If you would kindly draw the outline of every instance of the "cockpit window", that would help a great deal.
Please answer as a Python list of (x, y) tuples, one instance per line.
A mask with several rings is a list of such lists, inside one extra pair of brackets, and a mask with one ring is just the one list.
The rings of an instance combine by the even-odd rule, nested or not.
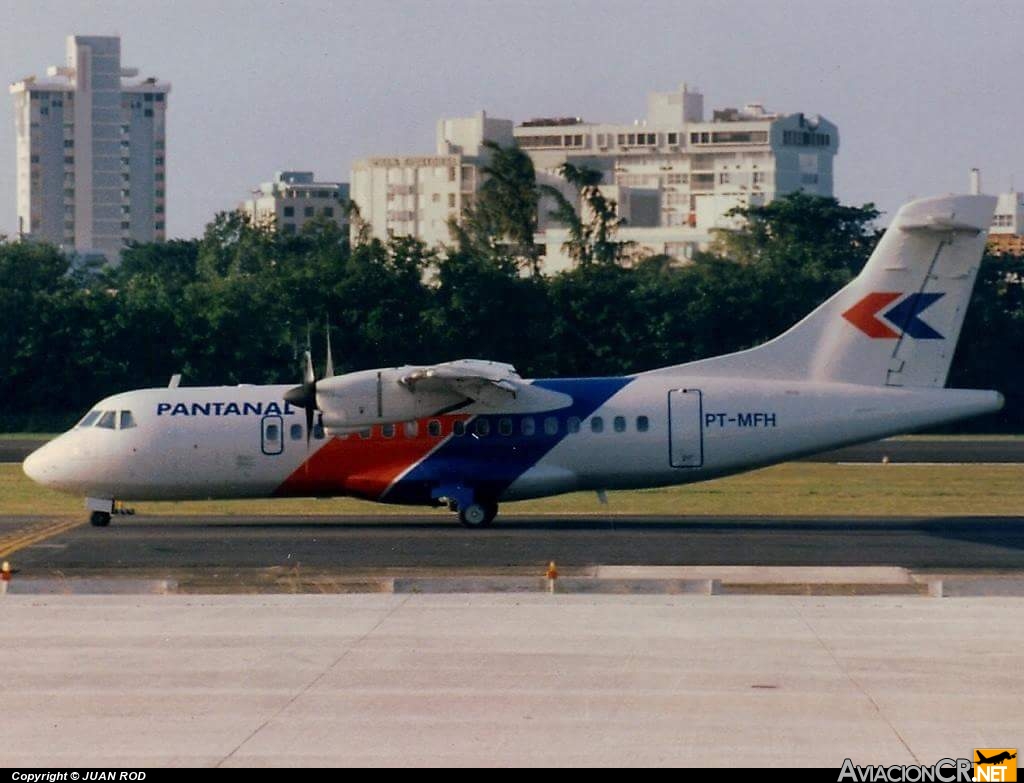
[(122, 430), (132, 428), (136, 426), (131, 411), (124, 410), (120, 412), (120, 423), (119, 428)]
[(115, 429), (115, 411), (104, 411), (95, 426), (102, 428)]
[(93, 426), (96, 421), (101, 415), (101, 411), (97, 410), (93, 410), (88, 413), (80, 422), (78, 426), (81, 427), (88, 427)]

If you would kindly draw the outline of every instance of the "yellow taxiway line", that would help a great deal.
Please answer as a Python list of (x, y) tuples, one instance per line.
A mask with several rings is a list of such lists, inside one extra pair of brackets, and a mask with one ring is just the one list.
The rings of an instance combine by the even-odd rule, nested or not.
[(4, 558), (24, 548), (38, 543), (84, 524), (84, 520), (78, 518), (47, 521), (42, 523), (36, 523), (24, 528), (20, 528), (6, 535), (0, 536), (0, 558)]

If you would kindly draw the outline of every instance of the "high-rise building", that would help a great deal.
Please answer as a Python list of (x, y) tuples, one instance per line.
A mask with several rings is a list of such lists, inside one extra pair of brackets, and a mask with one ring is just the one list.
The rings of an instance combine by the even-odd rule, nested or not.
[(122, 68), (119, 36), (68, 36), (65, 66), (50, 66), (45, 80), (31, 75), (11, 85), (15, 112), (17, 155), (17, 204), (20, 236), (49, 242), (82, 255), (102, 254), (109, 262), (117, 263), (120, 251), (128, 241), (149, 242), (166, 238), (166, 136), (165, 115), (170, 85), (152, 78), (138, 79), (138, 69)]
[(347, 203), (349, 196), (349, 184), (341, 182), (320, 182), (315, 180), (313, 172), (303, 171), (279, 171), (272, 181), (263, 183), (253, 191), (253, 196), (240, 205), (239, 210), (250, 217), (256, 224), (268, 224), (284, 233), (296, 233), (301, 231), (305, 223), (316, 218), (325, 218), (334, 222), (347, 233), (348, 227)]
[(485, 139), (506, 146), (513, 144), (513, 122), (489, 117), (483, 111), (472, 117), (439, 120), (437, 127), (436, 152), (432, 155), (374, 157), (355, 161), (351, 175), (352, 199), (375, 236), (406, 235), (414, 236), (431, 245), (450, 241), (448, 219), (459, 215), (471, 201), (481, 181), (481, 170), (488, 158)]

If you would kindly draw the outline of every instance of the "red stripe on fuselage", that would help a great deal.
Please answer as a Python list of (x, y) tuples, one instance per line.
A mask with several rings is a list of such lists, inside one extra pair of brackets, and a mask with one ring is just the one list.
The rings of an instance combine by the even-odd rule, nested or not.
[[(471, 416), (461, 415), (418, 420), (418, 433), (411, 437), (407, 435), (403, 424), (394, 424), (394, 437), (384, 438), (382, 425), (372, 427), (370, 439), (355, 433), (331, 439), (316, 451), (276, 489), (275, 496), (305, 497), (350, 495), (373, 500), (378, 500), (397, 478), (425, 457), (452, 435), (452, 429), (456, 421), (467, 421)], [(429, 435), (428, 424), (433, 419), (441, 422), (441, 435)]]

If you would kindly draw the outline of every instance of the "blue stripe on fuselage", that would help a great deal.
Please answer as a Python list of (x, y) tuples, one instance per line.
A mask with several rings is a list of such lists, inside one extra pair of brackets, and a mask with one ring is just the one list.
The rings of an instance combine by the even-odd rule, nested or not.
[[(381, 500), (400, 503), (421, 503), (429, 501), (432, 488), (441, 484), (458, 484), (472, 488), (480, 495), (497, 498), (518, 478), (537, 463), (567, 436), (567, 419), (574, 417), (583, 421), (634, 379), (626, 377), (608, 378), (553, 379), (532, 381), (535, 386), (570, 395), (574, 401), (570, 406), (547, 413), (516, 415), (488, 414), (475, 416), (468, 425), (466, 434), (452, 437), (399, 480)], [(473, 434), (476, 420), (487, 419), (491, 430), (485, 437)], [(534, 418), (536, 430), (533, 435), (522, 435), (522, 420), (530, 417)], [(545, 419), (553, 416), (558, 422), (557, 434), (546, 434)], [(512, 435), (501, 435), (500, 424), (501, 419), (511, 419)]]

